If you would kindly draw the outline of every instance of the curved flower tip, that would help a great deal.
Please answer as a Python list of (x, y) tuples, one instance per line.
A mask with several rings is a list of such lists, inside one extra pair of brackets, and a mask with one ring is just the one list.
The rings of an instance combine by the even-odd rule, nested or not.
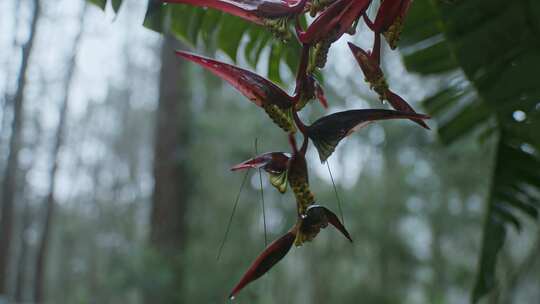
[(253, 72), (229, 64), (205, 57), (182, 51), (175, 51), (178, 56), (193, 62), (201, 66), (229, 83), (252, 102), (263, 109), (275, 123), (287, 132), (295, 132), (296, 128), (292, 114), (293, 106), (293, 98), (271, 81)]
[[(371, 88), (376, 92), (377, 92), (381, 101), (386, 100), (390, 103), (393, 108), (399, 111), (412, 113), (416, 113), (412, 107), (401, 97), (390, 90), (384, 76), (376, 57), (350, 42), (348, 44), (358, 64), (362, 70), (365, 76), (365, 80), (369, 83)], [(431, 130), (425, 122), (420, 119), (411, 119), (424, 128)]]
[(292, 246), (296, 236), (296, 230), (291, 230), (285, 235), (271, 243), (256, 259), (246, 272), (239, 282), (233, 289), (229, 296), (230, 299), (234, 299), (235, 297), (245, 286), (259, 278), (267, 272), (287, 254)]
[(339, 231), (352, 243), (352, 239), (349, 233), (334, 213), (325, 207), (318, 205), (310, 205), (305, 212), (300, 223), (300, 228), (296, 240), (296, 245), (298, 246), (302, 245), (306, 241), (310, 241), (314, 239), (321, 230), (327, 227), (329, 223)]
[(378, 109), (365, 109), (363, 110), (352, 110), (336, 113), (320, 118), (307, 128), (307, 135), (313, 142), (319, 154), (321, 162), (325, 162), (327, 158), (331, 155), (341, 140), (356, 131), (366, 126), (375, 121), (393, 119), (406, 119), (421, 120), (430, 119), (427, 115), (409, 112)]
[[(395, 110), (412, 113), (416, 113), (412, 107), (402, 98), (400, 96), (389, 90), (388, 89), (385, 95), (386, 95), (388, 101)], [(421, 119), (410, 119), (422, 127), (428, 130), (431, 130), (429, 126)], [(427, 117), (428, 119), (431, 117)]]
[(370, 53), (365, 51), (359, 47), (350, 42), (348, 42), (349, 47), (362, 71), (365, 77), (365, 81), (369, 83), (371, 88), (377, 92), (381, 100), (385, 99), (385, 95), (388, 89), (388, 86), (383, 73), (381, 69), (377, 58)]
[(290, 157), (288, 153), (278, 152), (267, 152), (269, 153), (262, 154), (232, 167), (231, 170), (234, 171), (251, 168), (262, 168), (270, 172), (277, 173), (286, 170), (288, 161)]
[(290, 154), (281, 152), (269, 152), (243, 162), (232, 167), (231, 170), (234, 171), (253, 168), (258, 169), (260, 168), (266, 171), (270, 177), (269, 179), (271, 184), (278, 189), (281, 193), (285, 193), (287, 189), (288, 165), (290, 157)]
[(339, 219), (335, 213), (324, 207), (321, 207), (324, 211), (329, 223), (332, 225), (339, 231), (352, 243), (353, 241), (349, 233)]
[(255, 104), (262, 107), (266, 104), (272, 103), (284, 108), (290, 107), (292, 98), (274, 83), (259, 75), (250, 71), (219, 61), (191, 53), (177, 50), (176, 54), (183, 58), (198, 64), (229, 83)]

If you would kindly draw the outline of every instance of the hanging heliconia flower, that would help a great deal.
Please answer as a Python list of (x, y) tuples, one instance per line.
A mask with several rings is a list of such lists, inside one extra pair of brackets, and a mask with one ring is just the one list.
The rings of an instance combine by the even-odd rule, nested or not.
[(255, 260), (238, 283), (233, 289), (229, 296), (233, 300), (236, 294), (248, 284), (262, 276), (264, 274), (282, 259), (290, 250), (293, 244), (300, 246), (305, 242), (313, 240), (317, 236), (321, 229), (325, 228), (330, 224), (343, 234), (352, 243), (352, 239), (349, 233), (333, 212), (322, 206), (316, 205), (312, 205), (306, 209), (305, 213), (297, 218), (297, 223), (284, 235), (269, 245)]
[[(231, 170), (258, 169), (267, 172), (271, 183), (280, 193), (286, 193), (289, 184), (296, 201), (296, 223), (285, 235), (273, 242), (257, 257), (230, 294), (231, 298), (235, 297), (245, 286), (264, 275), (288, 253), (293, 245), (300, 246), (315, 239), (319, 232), (330, 224), (352, 242), (351, 236), (337, 216), (327, 208), (316, 204), (315, 196), (310, 188), (308, 166), (305, 156), (310, 142), (314, 144), (321, 162), (325, 162), (332, 154), (342, 139), (376, 121), (395, 119), (408, 119), (429, 130), (425, 120), (430, 117), (418, 113), (402, 98), (390, 89), (380, 65), (381, 34), (392, 49), (396, 48), (406, 15), (412, 0), (382, 0), (374, 22), (365, 13), (373, 1), (369, 0), (156, 0), (165, 3), (185, 4), (216, 9), (239, 17), (254, 23), (268, 27), (282, 39), (290, 34), (289, 21), (294, 21), (296, 37), (302, 45), (299, 65), (297, 70), (294, 94), (290, 95), (271, 81), (255, 73), (230, 64), (182, 51), (177, 51), (178, 56), (195, 63), (226, 81), (252, 102), (263, 109), (276, 125), (288, 133), (292, 153), (278, 152), (264, 153), (232, 167)], [(361, 109), (344, 111), (322, 117), (309, 125), (304, 124), (298, 114), (310, 100), (317, 99), (326, 109), (327, 101), (323, 89), (314, 76), (318, 68), (324, 67), (329, 49), (332, 43), (340, 39), (345, 33), (354, 34), (357, 25), (362, 19), (374, 33), (373, 50), (366, 51), (349, 42), (351, 51), (371, 88), (378, 94), (381, 101), (386, 100), (396, 110), (378, 109)], [(300, 24), (300, 17), (309, 12), (316, 19), (304, 30)], [(303, 137), (302, 145), (298, 148), (295, 137), (299, 130)]]

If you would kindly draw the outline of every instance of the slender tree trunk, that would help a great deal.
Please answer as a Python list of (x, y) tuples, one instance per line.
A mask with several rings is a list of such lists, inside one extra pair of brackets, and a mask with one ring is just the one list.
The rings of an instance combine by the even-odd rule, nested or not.
[(27, 278), (27, 261), (28, 257), (29, 245), (26, 237), (26, 233), (31, 223), (30, 207), (28, 202), (25, 198), (25, 203), (22, 215), (20, 233), (20, 248), (18, 256), (17, 267), (17, 271), (15, 281), (15, 292), (14, 297), (15, 303), (20, 303), (24, 302), (25, 294), (25, 289)]
[[(12, 104), (13, 99), (9, 97), (10, 90), (9, 85), (9, 81), (5, 81), (3, 92), (4, 92), (2, 107), (3, 108), (2, 113), (0, 124), (1, 129), (0, 136), (0, 143), (2, 143), (3, 138), (1, 137), (6, 136), (7, 138), (7, 134), (2, 134), (8, 129), (7, 120), (8, 115), (6, 114), (11, 110)], [(21, 1), (17, 1), (14, 8), (13, 12), (14, 16), (13, 29), (17, 29), (19, 25), (20, 21), (20, 11)], [(7, 79), (11, 79), (11, 61), (6, 61), (4, 68), (7, 74)], [(12, 45), (13, 50), (17, 48), (17, 36), (14, 30), (13, 34)]]
[(37, 32), (38, 21), (41, 13), (39, 0), (33, 0), (34, 5), (32, 18), (29, 38), (22, 48), (22, 60), (17, 82), (17, 89), (13, 101), (13, 117), (8, 159), (2, 186), (1, 209), (2, 207), (0, 222), (0, 296), (6, 295), (10, 248), (12, 241), (13, 219), (13, 212), (18, 166), (19, 153), (21, 146), (21, 137), (24, 120), (24, 109), (23, 105), (25, 98), (26, 77), (28, 72), (29, 62)]
[(56, 178), (59, 165), (59, 152), (63, 145), (67, 118), (69, 106), (69, 95), (75, 72), (78, 49), (82, 36), (84, 24), (84, 17), (86, 9), (86, 4), (81, 13), (80, 29), (75, 38), (71, 56), (68, 62), (68, 68), (64, 82), (64, 95), (60, 110), (60, 116), (55, 138), (55, 142), (52, 153), (52, 165), (49, 174), (49, 178), (50, 182), (49, 187), (48, 194), (45, 200), (45, 219), (43, 231), (39, 241), (34, 281), (34, 301), (38, 303), (43, 303), (45, 298), (44, 294), (45, 284), (44, 278), (47, 254), (55, 209), (55, 195), (54, 191), (56, 184)]
[(178, 289), (181, 285), (180, 276), (181, 269), (179, 257), (184, 247), (186, 201), (188, 194), (187, 153), (189, 130), (189, 120), (190, 116), (188, 94), (186, 87), (186, 80), (181, 73), (181, 63), (174, 55), (175, 44), (173, 38), (166, 35), (162, 48), (162, 66), (160, 74), (160, 92), (156, 123), (154, 154), (154, 177), (155, 181), (150, 222), (150, 246), (174, 274), (173, 282), (168, 282), (165, 290), (152, 290), (146, 296), (147, 303), (155, 303), (158, 296), (161, 303), (177, 303), (182, 302)]

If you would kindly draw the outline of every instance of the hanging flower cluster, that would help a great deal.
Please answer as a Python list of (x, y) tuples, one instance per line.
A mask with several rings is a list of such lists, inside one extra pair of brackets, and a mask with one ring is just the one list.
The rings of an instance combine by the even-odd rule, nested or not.
[[(390, 119), (408, 119), (429, 130), (425, 121), (429, 116), (416, 113), (404, 99), (390, 90), (380, 66), (381, 34), (392, 49), (396, 48), (406, 15), (412, 0), (382, 0), (374, 21), (370, 20), (366, 13), (373, 0), (161, 0), (161, 2), (188, 4), (196, 6), (214, 8), (268, 28), (281, 39), (291, 39), (290, 24), (295, 30), (295, 38), (303, 45), (296, 75), (296, 87), (292, 96), (271, 81), (250, 71), (225, 63), (178, 50), (177, 55), (201, 66), (229, 83), (252, 102), (263, 109), (274, 123), (288, 133), (292, 153), (274, 152), (262, 154), (233, 167), (233, 171), (251, 168), (261, 169), (268, 173), (271, 184), (284, 194), (289, 184), (296, 198), (297, 212), (297, 222), (285, 235), (271, 243), (256, 259), (232, 291), (230, 297), (234, 297), (241, 289), (264, 274), (285, 256), (293, 245), (299, 246), (314, 239), (320, 231), (330, 224), (340, 231), (352, 243), (351, 236), (335, 214), (328, 209), (318, 204), (310, 188), (305, 156), (310, 140), (317, 149), (321, 162), (325, 162), (331, 155), (340, 141), (354, 132), (375, 121)], [(373, 50), (366, 51), (351, 43), (349, 47), (371, 88), (378, 94), (381, 101), (386, 100), (396, 110), (376, 109), (364, 109), (343, 111), (320, 118), (310, 125), (304, 124), (298, 114), (310, 100), (317, 100), (326, 108), (327, 102), (322, 88), (313, 76), (316, 70), (324, 67), (330, 46), (345, 34), (352, 34), (361, 20), (374, 32)], [(301, 27), (300, 18), (307, 13), (316, 19), (305, 29)], [(299, 131), (304, 137), (300, 147), (296, 144), (295, 135)]]

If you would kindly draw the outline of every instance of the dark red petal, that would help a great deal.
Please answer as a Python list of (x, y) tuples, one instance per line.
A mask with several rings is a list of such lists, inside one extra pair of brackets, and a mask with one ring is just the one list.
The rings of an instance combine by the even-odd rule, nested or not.
[[(402, 98), (398, 95), (389, 90), (388, 90), (386, 94), (387, 99), (393, 108), (399, 111), (407, 112), (412, 113), (416, 113), (412, 107)], [(412, 119), (412, 121), (413, 121), (426, 129), (430, 130), (430, 128), (423, 120), (419, 119)]]
[(338, 39), (350, 29), (355, 21), (363, 15), (369, 6), (372, 0), (337, 0), (318, 16), (304, 33), (299, 33), (299, 38), (302, 43), (310, 44), (314, 44), (327, 39), (334, 41)]
[(279, 1), (257, 0), (244, 1), (240, 0), (160, 0), (161, 2), (166, 3), (187, 4), (202, 7), (207, 7), (219, 10), (229, 14), (237, 16), (254, 23), (263, 25), (266, 19), (273, 19), (291, 16), (301, 13), (307, 0), (286, 0)]
[(349, 31), (356, 20), (360, 18), (366, 11), (370, 4), (372, 0), (355, 0), (349, 10), (346, 10), (338, 24), (337, 29), (337, 33), (335, 39), (339, 39), (341, 36)]
[(378, 33), (382, 33), (388, 29), (394, 22), (399, 15), (403, 0), (386, 0), (381, 3), (376, 18), (374, 22), (374, 30)]
[(245, 161), (239, 164), (232, 167), (231, 170), (234, 171), (251, 168), (264, 168), (271, 173), (278, 173), (283, 171), (286, 169), (289, 158), (286, 153), (280, 152), (270, 152), (263, 154), (259, 155), (254, 158)]
[(371, 83), (375, 82), (381, 77), (383, 77), (383, 73), (380, 67), (378, 62), (370, 54), (359, 47), (350, 42), (348, 44), (351, 51), (361, 69), (365, 76), (367, 81)]
[(296, 236), (296, 232), (290, 231), (279, 239), (271, 243), (256, 259), (244, 275), (240, 281), (233, 289), (229, 296), (231, 299), (249, 283), (257, 279), (267, 272), (286, 255), (292, 246)]
[(313, 22), (304, 33), (299, 33), (299, 38), (302, 43), (310, 44), (314, 44), (318, 42), (327, 38), (330, 34), (336, 27), (340, 20), (347, 10), (349, 10), (353, 3), (353, 0), (337, 0), (332, 4), (316, 18)]
[(341, 140), (347, 136), (374, 121), (392, 119), (429, 119), (429, 116), (421, 114), (381, 109), (367, 109), (363, 110), (351, 110), (332, 114), (321, 118), (307, 128), (307, 133), (309, 137), (313, 142), (319, 154), (321, 161), (324, 162), (333, 152)]
[(340, 221), (336, 214), (324, 207), (322, 207), (324, 210), (327, 217), (329, 223), (331, 224), (337, 229), (351, 242), (353, 242), (353, 241), (349, 233), (344, 226)]
[(289, 95), (276, 85), (263, 77), (252, 72), (232, 65), (208, 58), (196, 55), (188, 52), (176, 51), (177, 55), (200, 65), (214, 74), (228, 82), (251, 101), (261, 107), (265, 104), (274, 104), (283, 109), (289, 108), (292, 103), (292, 99)]
[(259, 0), (253, 2), (257, 2), (261, 3), (257, 7), (256, 14), (266, 18), (270, 18), (273, 19), (277, 18), (281, 18), (289, 16), (297, 15), (303, 12), (305, 5), (306, 7), (307, 0), (291, 0), (271, 1), (265, 0), (263, 1)]

